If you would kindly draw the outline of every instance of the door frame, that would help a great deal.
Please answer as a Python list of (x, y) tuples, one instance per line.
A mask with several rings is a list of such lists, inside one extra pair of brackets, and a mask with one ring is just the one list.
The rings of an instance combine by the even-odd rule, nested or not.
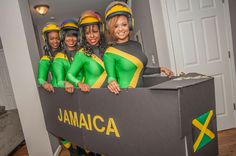
[[(232, 91), (233, 103), (235, 103), (236, 103), (236, 82), (235, 84), (233, 80), (236, 80), (236, 70), (234, 57), (233, 42), (231, 26), (230, 15), (229, 5), (228, 0), (224, 0), (223, 5), (224, 9), (224, 13), (226, 29), (227, 47), (229, 52), (230, 51), (231, 56), (229, 60), (230, 68), (230, 78), (232, 86)], [(173, 42), (171, 34), (170, 23), (168, 15), (167, 5), (166, 4), (166, 0), (161, 0), (161, 4), (163, 16), (164, 23), (166, 35), (167, 40), (168, 52), (170, 59), (171, 68), (177, 75), (177, 67), (175, 57), (174, 55)], [(236, 127), (236, 111), (234, 111), (234, 127)], [(233, 104), (232, 105), (232, 110), (233, 108)]]

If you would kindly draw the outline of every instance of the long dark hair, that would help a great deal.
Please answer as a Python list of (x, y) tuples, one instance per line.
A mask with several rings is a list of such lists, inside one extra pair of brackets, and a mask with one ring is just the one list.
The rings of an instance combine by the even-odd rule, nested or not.
[[(82, 28), (81, 39), (81, 44), (80, 48), (83, 48), (84, 49), (84, 53), (88, 56), (91, 57), (94, 53), (93, 49), (94, 51), (94, 46), (92, 46), (87, 42), (85, 32), (85, 27), (87, 26), (83, 26)], [(99, 31), (100, 35), (100, 39), (98, 43), (97, 48), (98, 48), (101, 55), (102, 57), (107, 47), (106, 39), (104, 33), (100, 31)], [(101, 30), (100, 27), (100, 25), (98, 25), (99, 29), (100, 30)]]

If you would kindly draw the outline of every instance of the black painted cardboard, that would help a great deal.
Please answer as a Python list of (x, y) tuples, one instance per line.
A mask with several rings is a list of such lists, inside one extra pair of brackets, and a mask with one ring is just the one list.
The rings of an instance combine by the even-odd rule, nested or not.
[[(214, 115), (215, 113), (214, 80), (211, 77), (198, 79), (180, 80), (175, 80), (161, 77), (149, 77), (144, 80), (145, 84), (148, 88), (125, 89), (121, 91), (119, 95), (115, 95), (109, 92), (107, 88), (101, 89), (92, 89), (90, 93), (83, 93), (77, 90), (72, 94), (65, 93), (63, 89), (55, 89), (55, 93), (49, 93), (39, 87), (39, 89), (47, 130), (56, 136), (65, 138), (73, 143), (89, 150), (109, 156), (126, 156), (130, 155), (143, 156), (157, 155), (164, 156), (183, 156), (187, 155), (192, 156), (214, 156), (218, 154), (216, 124), (216, 119), (215, 114), (209, 128), (215, 133), (216, 138), (199, 151), (193, 153), (193, 137), (192, 120), (202, 114), (214, 109)], [(92, 116), (99, 115), (103, 117), (105, 121), (109, 118), (113, 118), (115, 122), (120, 135), (119, 139), (112, 133), (108, 135), (94, 131), (90, 131), (59, 122), (58, 117), (58, 109), (60, 108), (75, 111), (80, 113), (89, 114)], [(187, 147), (185, 145), (185, 137), (186, 141)], [(100, 127), (103, 123), (98, 124)]]

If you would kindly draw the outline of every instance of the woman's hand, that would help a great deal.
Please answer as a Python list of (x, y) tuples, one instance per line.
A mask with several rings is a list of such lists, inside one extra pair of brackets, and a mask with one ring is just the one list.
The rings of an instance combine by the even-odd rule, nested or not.
[(66, 81), (64, 83), (65, 87), (65, 91), (69, 93), (73, 93), (74, 91), (74, 86), (70, 83)]
[(50, 83), (46, 82), (42, 85), (43, 88), (49, 92), (54, 92), (54, 88), (53, 87)]
[(164, 67), (160, 67), (161, 73), (163, 73), (170, 78), (173, 77), (174, 74), (173, 73), (170, 69)]
[(118, 83), (115, 81), (111, 81), (108, 86), (108, 88), (112, 93), (119, 94), (120, 90)]
[(80, 82), (79, 81), (78, 86), (81, 90), (81, 91), (86, 92), (90, 92), (90, 86), (87, 84), (85, 84)]

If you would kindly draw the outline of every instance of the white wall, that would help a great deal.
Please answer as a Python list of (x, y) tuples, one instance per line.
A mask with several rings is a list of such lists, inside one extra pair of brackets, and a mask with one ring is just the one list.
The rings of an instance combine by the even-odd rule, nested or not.
[(139, 30), (141, 35), (144, 51), (148, 58), (148, 66), (159, 66), (159, 63), (157, 53), (156, 41), (155, 39), (153, 25), (151, 17), (151, 14), (149, 5), (149, 1), (143, 0), (133, 0), (132, 3), (132, 10), (133, 12), (135, 25), (134, 26), (134, 30), (131, 35), (135, 35)]
[(20, 118), (29, 154), (32, 156), (49, 156), (53, 155), (47, 131), (46, 130), (43, 115), (40, 101), (35, 80), (35, 76), (37, 67), (37, 61), (39, 57), (38, 55), (37, 46), (33, 29), (31, 18), (29, 15), (28, 1), (22, 0), (12, 0), (8, 1), (2, 1), (0, 7), (1, 12), (0, 17), (1, 26), (0, 33), (8, 67), (11, 81)]
[[(154, 31), (155, 41), (156, 44), (158, 57), (159, 65), (171, 68), (170, 58), (169, 55), (169, 51), (167, 43), (166, 31), (165, 28), (163, 15), (162, 10), (161, 0), (149, 0), (151, 15), (152, 20), (153, 24)], [(173, 68), (172, 70), (174, 70)]]

